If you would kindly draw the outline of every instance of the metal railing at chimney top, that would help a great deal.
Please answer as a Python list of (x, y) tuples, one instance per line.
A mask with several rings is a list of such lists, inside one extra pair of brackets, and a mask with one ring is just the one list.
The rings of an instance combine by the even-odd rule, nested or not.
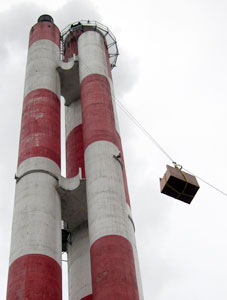
[(115, 37), (108, 27), (96, 21), (82, 20), (71, 24), (70, 24), (64, 28), (61, 32), (61, 59), (64, 60), (64, 53), (65, 43), (66, 37), (70, 34), (71, 34), (76, 30), (86, 30), (89, 26), (89, 30), (97, 31), (102, 34), (105, 39), (108, 51), (111, 69), (112, 69), (116, 66), (116, 62), (119, 54), (118, 49), (117, 42)]

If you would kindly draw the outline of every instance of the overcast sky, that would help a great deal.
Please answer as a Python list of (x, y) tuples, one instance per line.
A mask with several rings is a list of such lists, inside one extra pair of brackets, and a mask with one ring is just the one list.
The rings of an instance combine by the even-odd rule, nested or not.
[[(14, 175), (16, 171), (18, 147), (29, 30), (40, 15), (46, 13), (51, 14), (60, 30), (69, 24), (82, 19), (96, 20), (108, 26), (117, 38), (120, 54), (117, 65), (113, 72), (116, 99), (123, 104), (177, 162), (187, 169), (226, 192), (227, 142), (226, 138), (227, 118), (227, 2), (219, 0), (142, 0), (138, 1), (76, 0), (72, 1), (54, 0), (25, 1), (9, 0), (0, 4), (0, 34), (1, 38), (0, 57), (1, 64), (0, 83), (1, 96), (0, 107), (0, 134), (1, 138), (0, 157), (0, 231), (1, 235), (0, 244), (1, 261), (0, 268), (0, 300), (5, 300), (15, 184)], [(227, 197), (199, 181), (201, 188), (190, 206), (161, 194), (159, 190), (159, 178), (164, 174), (166, 164), (171, 163), (129, 119), (118, 109), (129, 188), (135, 226), (145, 300), (227, 300), (227, 294), (227, 217)], [(66, 277), (64, 283), (64, 300), (67, 300)], [(63, 261), (64, 275), (66, 269)]]

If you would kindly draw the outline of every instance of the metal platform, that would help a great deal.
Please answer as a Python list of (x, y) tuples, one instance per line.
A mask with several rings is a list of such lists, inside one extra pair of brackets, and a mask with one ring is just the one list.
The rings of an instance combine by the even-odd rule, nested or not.
[(74, 32), (77, 31), (84, 31), (89, 30), (96, 31), (101, 33), (105, 39), (108, 51), (111, 69), (113, 69), (116, 65), (117, 59), (119, 54), (118, 49), (117, 42), (115, 37), (108, 27), (96, 21), (82, 20), (77, 22), (76, 22), (65, 27), (61, 32), (61, 59), (64, 60), (64, 54), (65, 44), (66, 38)]

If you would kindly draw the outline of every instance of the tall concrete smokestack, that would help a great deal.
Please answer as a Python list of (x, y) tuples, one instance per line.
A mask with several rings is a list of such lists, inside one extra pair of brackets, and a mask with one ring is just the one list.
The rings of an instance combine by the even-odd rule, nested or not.
[(59, 61), (60, 49), (60, 34), (51, 17), (47, 15), (39, 18), (38, 23), (32, 27), (30, 33), (26, 73), (19, 151), (14, 211), (12, 230), (7, 299), (61, 299), (62, 292), (61, 257), (61, 209), (60, 198), (56, 190), (57, 179), (60, 175), (60, 82), (58, 73), (56, 69)]
[[(134, 232), (134, 225), (131, 213), (124, 161), (114, 97), (111, 69), (115, 66), (118, 52), (115, 38), (108, 28), (97, 22), (83, 21), (72, 24), (64, 29), (61, 35), (50, 16), (44, 15), (38, 19), (38, 23), (31, 29), (25, 85), (25, 94), (21, 130), (11, 248), (7, 300), (18, 299), (61, 299), (61, 251), (67, 251), (68, 258), (69, 300), (116, 300), (143, 300), (141, 281)], [(60, 175), (60, 111), (59, 98), (61, 94), (65, 99), (66, 147), (66, 179)], [(61, 220), (65, 221), (64, 226), (61, 242)]]

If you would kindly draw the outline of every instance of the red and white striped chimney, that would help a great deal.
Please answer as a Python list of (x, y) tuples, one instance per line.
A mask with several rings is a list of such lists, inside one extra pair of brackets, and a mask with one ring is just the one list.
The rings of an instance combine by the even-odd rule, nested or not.
[(22, 119), (18, 162), (14, 212), (13, 219), (7, 295), (7, 300), (24, 299), (41, 300), (39, 299), (58, 300), (62, 299), (61, 250), (61, 210), (60, 199), (56, 190), (57, 180), (60, 174), (61, 155), (60, 150), (60, 85), (59, 76), (56, 68), (58, 64), (60, 55), (60, 32), (49, 15), (43, 15), (39, 19), (37, 24), (32, 27), (30, 34), (26, 73)]
[(83, 139), (85, 155), (85, 168), (90, 246), (93, 299), (97, 300), (106, 299), (122, 299), (129, 300), (143, 299), (138, 264), (134, 239), (134, 225), (132, 221), (123, 155), (120, 137), (117, 123), (116, 110), (113, 103), (114, 99), (109, 59), (107, 53), (107, 47), (103, 35), (98, 31), (86, 31), (78, 38), (78, 49), (81, 92), (82, 115), (83, 129)]

